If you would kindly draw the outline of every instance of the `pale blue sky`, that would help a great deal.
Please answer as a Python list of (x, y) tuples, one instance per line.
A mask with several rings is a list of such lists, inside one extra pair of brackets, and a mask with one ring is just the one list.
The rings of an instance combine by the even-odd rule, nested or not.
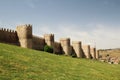
[(73, 42), (73, 40), (78, 41), (82, 41), (84, 45), (85, 44), (89, 44), (93, 46), (96, 44), (97, 48), (120, 48), (120, 36), (119, 38), (120, 32), (120, 0), (0, 0), (0, 27), (10, 28), (15, 29), (17, 25), (24, 24), (32, 24), (33, 26), (33, 33), (36, 35), (41, 36), (46, 33), (51, 33), (55, 34), (55, 40), (58, 41), (59, 41), (60, 38), (65, 37), (70, 37)]

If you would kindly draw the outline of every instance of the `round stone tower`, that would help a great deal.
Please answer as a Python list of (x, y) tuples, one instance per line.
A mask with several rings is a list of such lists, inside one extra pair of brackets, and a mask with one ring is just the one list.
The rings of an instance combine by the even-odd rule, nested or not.
[(45, 43), (49, 46), (55, 47), (54, 46), (54, 34), (46, 34), (44, 35)]
[(70, 47), (71, 49), (70, 42), (70, 38), (61, 38), (60, 41), (62, 49), (62, 52), (66, 55), (70, 55), (71, 54), (71, 50)]
[(96, 53), (96, 59), (99, 59), (99, 50), (97, 50)]
[(96, 59), (96, 48), (93, 48), (93, 47), (89, 50), (91, 51), (91, 55), (93, 59)]
[(16, 31), (17, 31), (18, 39), (19, 37), (20, 46), (26, 48), (32, 48), (32, 25), (28, 24), (29, 25), (21, 25), (17, 26)]
[(90, 51), (90, 45), (84, 45), (83, 47), (82, 45), (83, 52), (86, 58), (91, 58)]
[(77, 56), (78, 57), (82, 58), (82, 53), (81, 42), (79, 41), (73, 41), (72, 43), (73, 49)]

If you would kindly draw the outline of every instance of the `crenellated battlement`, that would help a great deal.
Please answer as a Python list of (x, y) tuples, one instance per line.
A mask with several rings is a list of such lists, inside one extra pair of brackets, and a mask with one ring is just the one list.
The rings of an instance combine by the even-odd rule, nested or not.
[(18, 25), (17, 28), (28, 28), (26, 29), (32, 28), (32, 25), (30, 24), (27, 24), (23, 25)]
[(53, 46), (54, 44), (54, 34), (44, 34), (45, 43), (50, 46)]
[(0, 28), (0, 31), (5, 32), (12, 33), (16, 33), (16, 31), (14, 30), (4, 28)]
[(44, 37), (42, 37), (36, 36), (32, 34), (32, 25), (30, 24), (26, 24), (24, 25), (19, 25), (16, 27), (16, 31), (14, 30), (4, 28), (0, 28), (0, 42), (11, 44), (18, 45), (25, 48), (29, 48), (39, 50), (44, 50), (44, 46), (46, 45), (51, 46), (53, 47), (54, 53), (59, 54), (63, 54), (67, 55), (76, 54), (77, 57), (80, 58), (89, 58), (98, 59), (99, 57), (99, 51), (96, 51), (96, 48), (89, 47), (91, 46), (89, 45), (82, 45), (82, 42), (80, 41), (72, 41), (72, 46), (71, 43), (70, 38), (61, 38), (59, 42), (55, 42), (54, 39), (54, 34), (44, 34)]
[(16, 29), (19, 40), (21, 46), (25, 48), (32, 48), (32, 25), (28, 24), (24, 24), (26, 25), (21, 25), (17, 26), (17, 28)]
[(47, 40), (54, 41), (54, 34), (44, 34), (44, 38)]
[(12, 44), (19, 45), (19, 43), (17, 33), (15, 30), (8, 29), (4, 28), (0, 28), (0, 42), (11, 43)]

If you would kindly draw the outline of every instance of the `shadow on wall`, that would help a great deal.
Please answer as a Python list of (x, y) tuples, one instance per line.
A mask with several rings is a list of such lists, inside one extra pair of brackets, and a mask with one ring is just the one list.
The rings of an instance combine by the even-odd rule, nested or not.
[(21, 45), (19, 44), (19, 40), (17, 34), (17, 32), (13, 30), (9, 29), (7, 29), (3, 28), (5, 29), (1, 28), (0, 31), (0, 42), (7, 43), (15, 45), (19, 45), (17, 46)]
[(99, 58), (99, 54), (97, 53), (96, 52), (96, 48), (94, 48), (94, 50), (90, 48), (90, 45), (82, 46), (82, 42), (78, 41), (73, 41), (71, 46), (70, 42), (70, 38), (62, 38), (61, 37), (60, 42), (55, 42), (54, 39), (54, 34), (45, 34), (44, 37), (39, 37), (32, 34), (32, 25), (28, 24), (29, 25), (21, 25), (17, 26), (16, 31), (8, 29), (5, 29), (1, 28), (0, 31), (0, 42), (12, 44), (20, 46), (25, 48), (29, 48), (43, 51), (44, 50), (44, 46), (46, 45), (54, 47), (53, 48), (53, 52), (56, 54), (74, 55), (79, 58), (87, 58), (91, 59), (92, 58), (94, 59)]

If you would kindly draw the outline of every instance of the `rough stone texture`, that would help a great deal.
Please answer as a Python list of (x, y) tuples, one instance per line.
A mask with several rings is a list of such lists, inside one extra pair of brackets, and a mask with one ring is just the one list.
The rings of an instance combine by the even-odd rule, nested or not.
[(99, 50), (97, 50), (96, 55), (96, 59), (99, 59)]
[(0, 28), (0, 42), (5, 43), (16, 45), (17, 45), (19, 46), (19, 42), (18, 38), (17, 33), (16, 31), (9, 29), (4, 29), (6, 28), (2, 29), (4, 28)]
[(52, 46), (53, 48), (54, 44), (54, 34), (45, 34), (44, 36), (45, 42), (48, 46)]
[(59, 42), (54, 42), (54, 53), (57, 54), (62, 54), (62, 50), (61, 45)]
[(71, 53), (71, 52), (70, 49), (71, 51), (70, 47), (71, 49), (70, 42), (70, 38), (61, 38), (60, 41), (62, 49), (62, 53), (66, 55), (70, 55)]
[(90, 51), (90, 45), (84, 45), (83, 47), (82, 45), (83, 52), (86, 58), (91, 58)]
[(41, 37), (35, 36), (33, 36), (32, 42), (33, 40), (32, 47), (32, 48), (38, 50), (42, 50), (43, 52), (45, 44), (45, 39)]
[(82, 52), (81, 48), (82, 50), (81, 46), (81, 42), (79, 41), (73, 41), (72, 43), (73, 49), (75, 53), (77, 56), (78, 57), (82, 58)]
[(53, 48), (54, 53), (59, 54), (71, 55), (75, 53), (77, 56), (78, 57), (93, 58), (97, 58), (98, 60), (99, 56), (99, 51), (97, 51), (97, 52), (96, 54), (96, 50), (95, 48), (91, 48), (91, 49), (90, 51), (90, 47), (89, 45), (85, 46), (82, 46), (81, 48), (81, 42), (79, 41), (73, 41), (72, 43), (72, 47), (70, 44), (70, 38), (61, 38), (60, 40), (60, 44), (59, 42), (55, 42), (54, 39), (54, 34), (46, 34), (45, 33), (44, 38), (39, 37), (32, 35), (32, 25), (28, 24), (29, 25), (21, 25), (17, 26), (16, 31), (12, 31), (14, 30), (0, 28), (0, 42), (11, 44), (18, 45), (25, 48), (30, 48), (38, 50), (43, 50), (45, 45), (52, 46)]
[(90, 49), (91, 53), (90, 51), (91, 54), (91, 57), (94, 59), (96, 59), (96, 48), (92, 48)]
[(17, 29), (17, 33), (21, 47), (28, 48), (32, 48), (32, 25), (28, 24), (29, 25), (23, 25), (17, 26), (16, 31)]

